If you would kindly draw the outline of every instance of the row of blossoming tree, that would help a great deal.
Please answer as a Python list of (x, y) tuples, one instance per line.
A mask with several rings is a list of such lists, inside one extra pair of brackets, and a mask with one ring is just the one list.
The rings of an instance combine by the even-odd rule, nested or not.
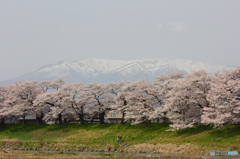
[(123, 112), (123, 122), (129, 121), (133, 124), (137, 124), (158, 118), (164, 122), (169, 120), (173, 123), (171, 126), (174, 130), (190, 127), (197, 123), (212, 124), (216, 126), (220, 126), (226, 123), (233, 123), (235, 119), (240, 117), (240, 66), (235, 69), (222, 71), (210, 76), (206, 71), (202, 70), (193, 72), (187, 76), (182, 73), (173, 73), (166, 75), (162, 75), (156, 78), (154, 82), (149, 82), (141, 80), (136, 82), (124, 81), (117, 83), (112, 82), (107, 84), (92, 83), (88, 84), (78, 83), (67, 84), (63, 79), (39, 82), (35, 81), (21, 81), (11, 85), (4, 86), (0, 86), (0, 114), (1, 124), (4, 124), (4, 118), (17, 118), (22, 117), (23, 121), (27, 115), (36, 114), (39, 125), (43, 123), (43, 121), (58, 120), (60, 125), (62, 122), (62, 114), (78, 115), (81, 124), (84, 124), (84, 115), (93, 116), (98, 115), (101, 124), (104, 122), (105, 111)]

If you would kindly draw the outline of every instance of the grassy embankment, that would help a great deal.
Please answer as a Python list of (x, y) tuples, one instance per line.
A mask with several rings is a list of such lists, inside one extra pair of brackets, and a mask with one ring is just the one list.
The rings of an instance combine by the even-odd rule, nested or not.
[[(210, 150), (229, 151), (236, 151), (240, 152), (240, 125), (227, 125), (220, 129), (213, 129), (212, 127), (200, 125), (195, 128), (189, 128), (173, 132), (165, 131), (170, 128), (168, 124), (156, 123), (146, 123), (138, 125), (131, 125), (127, 123), (125, 124), (105, 124), (101, 125), (97, 124), (85, 124), (81, 125), (77, 124), (66, 124), (60, 125), (56, 124), (50, 125), (8, 125), (0, 126), (0, 147), (4, 147), (7, 142), (17, 142), (17, 144), (11, 148), (24, 149), (51, 150), (70, 151), (108, 151), (141, 152), (147, 152), (167, 154), (190, 155), (208, 155)], [(122, 136), (122, 143), (117, 143), (117, 136)], [(124, 143), (134, 143), (127, 147), (121, 146)]]

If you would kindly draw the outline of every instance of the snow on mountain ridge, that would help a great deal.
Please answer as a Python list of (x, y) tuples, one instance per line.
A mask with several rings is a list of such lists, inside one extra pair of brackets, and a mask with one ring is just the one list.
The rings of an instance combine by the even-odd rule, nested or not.
[(65, 72), (64, 74), (68, 73), (66, 72), (67, 68), (69, 67), (78, 72), (84, 73), (87, 74), (92, 74), (96, 71), (103, 73), (119, 72), (124, 70), (125, 69), (130, 69), (123, 72), (125, 72), (129, 71), (129, 73), (134, 73), (131, 71), (147, 71), (152, 74), (158, 69), (166, 65), (167, 65), (180, 70), (184, 70), (189, 73), (191, 73), (191, 71), (199, 70), (200, 69), (204, 69), (211, 74), (217, 70), (226, 68), (225, 66), (206, 64), (208, 63), (198, 62), (194, 62), (189, 60), (185, 60), (173, 59), (166, 58), (162, 59), (147, 59), (133, 60), (123, 61), (117, 60), (95, 59), (91, 59), (80, 61), (70, 63), (65, 61), (63, 61), (50, 65), (39, 71), (42, 72), (50, 72), (57, 69), (58, 70), (57, 72), (61, 71), (61, 70)]
[(95, 69), (103, 73), (105, 73), (113, 71), (118, 68), (125, 64), (130, 63), (127, 61), (114, 60), (100, 59), (87, 59), (89, 60), (78, 61), (79, 64), (89, 65), (93, 67)]
[(124, 61), (118, 60), (96, 59), (91, 59), (74, 62), (70, 63), (65, 61), (61, 61), (61, 63), (55, 63), (51, 65), (46, 65), (48, 66), (43, 69), (39, 70), (39, 72), (50, 72), (57, 69), (58, 70), (57, 72), (61, 71), (61, 70), (65, 72), (66, 75), (67, 71), (68, 66), (69, 67), (78, 72), (84, 73), (87, 74), (91, 74), (97, 71), (98, 72), (105, 73), (120, 72), (124, 70), (124, 72), (134, 73), (133, 71), (139, 72), (140, 71), (146, 71), (152, 74), (159, 69), (167, 65), (173, 68), (181, 70), (185, 70), (187, 73), (191, 73), (191, 71), (199, 70), (200, 69), (204, 69), (209, 73), (211, 74), (217, 71), (217, 70), (221, 70), (227, 68), (227, 67), (219, 65), (214, 65), (201, 62), (194, 62), (189, 60), (185, 60), (173, 59), (165, 58), (163, 59), (148, 59), (132, 60)]
[(59, 77), (65, 78), (67, 82), (82, 82), (86, 83), (93, 82), (101, 82), (106, 83), (112, 81), (116, 82), (124, 80), (141, 80), (139, 79), (148, 80), (153, 80), (157, 76), (167, 74), (173, 72), (179, 72), (190, 73), (197, 70), (204, 69), (210, 74), (221, 70), (231, 68), (226, 66), (207, 64), (209, 63), (198, 62), (187, 60), (177, 59), (163, 58), (159, 59), (153, 58), (143, 58), (136, 60), (125, 60), (127, 61), (119, 60), (97, 59), (90, 59), (79, 61), (69, 62), (65, 61), (61, 61), (44, 66), (34, 71), (30, 72), (26, 74), (12, 79), (0, 82), (0, 84), (10, 84), (15, 81), (24, 80), (39, 80), (37, 81), (55, 79)]

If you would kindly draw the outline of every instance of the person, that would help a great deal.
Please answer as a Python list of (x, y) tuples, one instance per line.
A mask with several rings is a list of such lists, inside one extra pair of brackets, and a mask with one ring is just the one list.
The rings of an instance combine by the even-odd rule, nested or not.
[(118, 135), (117, 140), (119, 143), (120, 138)]
[(119, 137), (119, 141), (121, 144), (121, 141), (122, 137), (120, 135)]

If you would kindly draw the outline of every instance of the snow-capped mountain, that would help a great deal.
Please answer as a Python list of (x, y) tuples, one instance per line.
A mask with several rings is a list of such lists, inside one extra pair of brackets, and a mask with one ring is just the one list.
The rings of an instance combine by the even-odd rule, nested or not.
[(161, 59), (148, 59), (130, 60), (124, 61), (118, 60), (96, 59), (91, 59), (79, 61), (71, 62), (62, 61), (44, 66), (36, 70), (15, 78), (0, 82), (1, 85), (11, 84), (17, 81), (22, 80), (39, 80), (37, 81), (50, 80), (55, 79), (59, 77), (63, 77), (68, 83), (77, 82), (89, 83), (94, 82), (105, 83), (112, 82), (116, 82), (124, 80), (136, 81), (137, 80), (144, 80), (153, 81), (155, 77), (161, 75), (165, 75), (172, 72), (179, 72), (190, 73), (193, 71), (202, 69), (206, 70), (209, 74), (231, 68), (225, 66), (208, 64), (206, 63), (187, 60), (177, 59), (163, 58)]

